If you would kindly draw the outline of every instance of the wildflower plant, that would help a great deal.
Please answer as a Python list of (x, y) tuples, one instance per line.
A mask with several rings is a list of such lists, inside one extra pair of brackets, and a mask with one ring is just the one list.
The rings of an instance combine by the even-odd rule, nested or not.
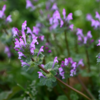
[[(21, 23), (20, 28), (16, 27), (17, 25), (13, 25), (13, 27), (9, 26), (9, 23), (13, 21), (13, 20), (10, 15), (6, 16), (5, 12), (6, 8), (5, 4), (0, 11), (0, 27), (1, 31), (0, 38), (5, 44), (5, 48), (4, 53), (6, 53), (8, 57), (8, 59), (12, 57), (16, 58), (15, 59), (11, 59), (9, 62), (8, 66), (9, 71), (4, 70), (4, 72), (0, 72), (0, 74), (2, 74), (8, 78), (6, 82), (10, 82), (12, 85), (16, 85), (12, 91), (13, 92), (8, 93), (7, 97), (5, 98), (8, 100), (8, 98), (12, 100), (15, 98), (17, 100), (16, 97), (17, 95), (20, 96), (18, 99), (29, 100), (40, 100), (44, 99), (45, 100), (49, 100), (49, 91), (47, 94), (47, 89), (53, 93), (53, 90), (56, 95), (63, 94), (57, 90), (63, 91), (64, 95), (60, 97), (54, 98), (53, 99), (61, 100), (63, 97), (68, 98), (65, 100), (71, 100), (73, 96), (76, 96), (76, 98), (85, 98), (88, 100), (95, 100), (93, 94), (88, 90), (83, 81), (80, 77), (83, 74), (81, 70), (87, 68), (88, 68), (87, 73), (91, 74), (89, 78), (93, 75), (92, 70), (90, 58), (89, 51), (91, 49), (90, 46), (94, 41), (93, 35), (92, 31), (88, 30), (86, 35), (83, 34), (83, 30), (79, 28), (75, 28), (78, 27), (72, 23), (75, 16), (75, 15), (71, 10), (68, 14), (67, 9), (63, 8), (61, 12), (60, 13), (59, 7), (56, 0), (49, 0), (44, 2), (37, 0), (26, 0), (25, 5), (26, 3), (26, 9), (31, 9), (29, 13), (33, 13), (38, 15), (36, 19), (32, 25), (35, 23), (35, 25), (29, 27), (26, 17), (22, 20), (21, 19)], [(96, 10), (96, 14), (95, 18), (98, 20), (94, 20), (90, 14), (87, 15), (87, 20), (92, 22), (91, 23), (91, 27), (92, 26), (96, 29), (100, 27), (100, 15)], [(72, 86), (71, 83), (73, 78), (77, 79), (79, 83), (86, 92), (87, 94), (83, 93), (80, 88), (80, 90)], [(87, 60), (87, 65), (82, 62), (85, 62), (84, 57), (78, 52), (79, 50), (78, 45), (84, 46)], [(97, 62), (100, 62), (100, 54), (98, 54), (97, 57)], [(98, 40), (97, 46), (100, 46), (100, 40)], [(77, 94), (78, 94), (82, 95), (78, 97)], [(73, 47), (72, 43), (76, 45)], [(22, 79), (18, 80), (20, 76), (21, 78)], [(47, 98), (44, 94), (48, 95)], [(12, 67), (11, 66), (15, 66), (14, 68)], [(15, 55), (17, 55), (17, 59), (16, 57)], [(89, 82), (93, 81), (89, 80)], [(13, 81), (9, 80), (12, 79)], [(42, 98), (40, 97), (45, 96)], [(76, 52), (74, 50), (75, 48)], [(80, 55), (80, 57), (77, 56)], [(8, 63), (7, 60), (6, 63)], [(74, 91), (74, 93), (71, 92)], [(11, 67), (10, 69), (9, 66)]]

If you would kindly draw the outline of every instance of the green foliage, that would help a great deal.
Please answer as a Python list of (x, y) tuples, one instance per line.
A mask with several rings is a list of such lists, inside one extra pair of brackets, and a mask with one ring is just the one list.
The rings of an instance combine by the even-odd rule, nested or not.
[(58, 97), (57, 100), (68, 100), (68, 98), (64, 95), (62, 95)]

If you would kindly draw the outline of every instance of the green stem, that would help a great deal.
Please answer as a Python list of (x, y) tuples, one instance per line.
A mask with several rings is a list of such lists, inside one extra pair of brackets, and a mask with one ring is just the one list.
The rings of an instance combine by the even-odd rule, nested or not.
[(65, 31), (64, 33), (65, 37), (65, 41), (68, 54), (68, 57), (70, 57), (70, 52), (68, 43), (66, 30)]
[(86, 47), (85, 46), (85, 51), (87, 59), (88, 68), (88, 72), (91, 72), (90, 65), (89, 55)]
[[(61, 80), (57, 77), (55, 75), (55, 77), (57, 80), (58, 81), (65, 86), (72, 90), (76, 92), (82, 96), (89, 100), (93, 100), (91, 99), (87, 96), (81, 92), (72, 87)], [(39, 65), (37, 66), (44, 71), (44, 72), (48, 74), (49, 72), (45, 69)]]

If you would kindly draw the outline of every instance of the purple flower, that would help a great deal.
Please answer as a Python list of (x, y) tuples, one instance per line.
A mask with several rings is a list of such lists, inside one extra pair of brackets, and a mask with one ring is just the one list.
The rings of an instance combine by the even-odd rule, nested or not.
[(54, 67), (55, 63), (58, 63), (57, 57), (55, 57), (53, 62), (52, 69)]
[(82, 38), (79, 34), (78, 37), (78, 41), (82, 41)]
[(21, 59), (22, 55), (24, 57), (26, 57), (22, 52), (18, 52), (19, 56), (18, 59)]
[(39, 51), (37, 56), (42, 52), (44, 52), (43, 47), (45, 46), (41, 46), (40, 50)]
[(57, 10), (58, 8), (56, 3), (54, 3), (51, 9), (52, 10)]
[(64, 20), (66, 17), (66, 10), (64, 8), (62, 13), (63, 15)]
[(65, 79), (64, 72), (63, 68), (61, 67), (57, 70), (59, 70), (59, 73), (62, 77), (62, 79)]
[(70, 56), (68, 59), (68, 62), (73, 63), (73, 60)]
[(95, 28), (95, 29), (100, 26), (100, 25), (99, 21), (92, 19), (91, 22), (91, 26), (94, 26)]
[(39, 32), (40, 31), (38, 27), (33, 27), (33, 34), (34, 32), (37, 36)]
[(35, 46), (36, 41), (37, 43), (37, 37), (33, 39), (30, 45), (30, 51), (33, 55), (34, 54)]
[(76, 69), (76, 62), (73, 62), (72, 64), (72, 68), (75, 69)]
[(68, 60), (66, 57), (65, 60), (64, 65), (67, 66), (69, 61)]
[(26, 46), (27, 43), (26, 42), (26, 36), (24, 31), (22, 31), (22, 36), (24, 40)]
[(87, 34), (87, 38), (92, 38), (91, 31), (88, 31)]
[(72, 76), (76, 74), (76, 70), (72, 69), (70, 72), (70, 76)]
[(54, 22), (57, 22), (58, 19), (61, 19), (60, 14), (58, 10), (56, 10), (53, 15)]
[(6, 19), (7, 22), (12, 22), (11, 15), (9, 15)]
[(10, 47), (6, 46), (4, 51), (10, 59), (11, 56), (11, 53), (9, 48)]
[(4, 13), (6, 9), (6, 5), (4, 5), (2, 9), (1, 11), (0, 9), (0, 17), (1, 19), (4, 15)]
[(63, 20), (60, 20), (60, 27), (62, 27), (64, 23)]
[(78, 63), (78, 65), (84, 66), (83, 59), (80, 59)]
[(22, 31), (24, 31), (25, 30), (27, 25), (27, 21), (25, 20), (23, 24), (22, 22)]
[(72, 24), (68, 27), (72, 30), (73, 30), (73, 26), (75, 25)]
[(63, 60), (61, 63), (61, 67), (65, 67), (64, 62)]
[(18, 29), (14, 27), (12, 29), (13, 38), (14, 37), (17, 35), (18, 35)]
[(96, 14), (95, 18), (98, 18), (100, 21), (100, 16), (98, 12), (96, 10)]
[(21, 48), (20, 45), (20, 43), (18, 39), (16, 37), (15, 40), (15, 45), (14, 49), (18, 49)]
[(30, 66), (30, 65), (22, 60), (19, 61), (21, 61), (21, 65), (24, 66), (25, 65)]
[(86, 18), (89, 22), (90, 21), (92, 20), (92, 16), (89, 14), (87, 14)]
[(43, 72), (38, 71), (37, 73), (39, 74), (39, 78), (43, 77), (46, 78), (42, 73)]
[(38, 37), (41, 39), (42, 42), (44, 39), (44, 35)]
[(32, 35), (32, 32), (30, 28), (28, 26), (27, 29), (27, 33), (31, 33)]
[(20, 48), (25, 47), (25, 44), (22, 38), (19, 39), (20, 43)]
[(40, 66), (44, 68), (44, 64), (40, 64), (42, 65)]
[(83, 34), (82, 29), (78, 28), (77, 29), (77, 33), (75, 34), (82, 36), (83, 36)]
[(97, 46), (100, 46), (100, 38), (98, 41), (99, 43), (98, 42)]
[(84, 37), (84, 44), (88, 43), (87, 42), (87, 37)]
[(69, 13), (66, 19), (68, 21), (72, 20), (73, 19), (72, 15), (74, 14), (70, 13)]
[(48, 53), (51, 53), (53, 51), (49, 50), (48, 49)]
[(26, 0), (26, 9), (30, 7), (30, 8), (34, 8), (34, 7), (30, 0)]

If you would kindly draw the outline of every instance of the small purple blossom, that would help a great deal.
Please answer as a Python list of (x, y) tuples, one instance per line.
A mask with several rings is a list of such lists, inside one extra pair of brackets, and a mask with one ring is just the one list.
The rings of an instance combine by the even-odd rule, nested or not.
[(13, 27), (12, 30), (13, 37), (17, 36), (18, 34), (18, 29), (15, 27)]
[(83, 59), (80, 59), (78, 63), (78, 65), (84, 66)]
[(42, 42), (44, 39), (44, 35), (38, 37), (41, 39)]
[(57, 10), (58, 8), (56, 3), (54, 3), (51, 9), (52, 10)]
[(69, 27), (73, 32), (73, 26), (75, 25), (71, 24)]
[(100, 46), (100, 38), (98, 41), (99, 43), (98, 42), (97, 46)]
[(92, 38), (91, 31), (88, 31), (87, 34), (87, 38)]
[(45, 46), (41, 46), (40, 50), (39, 51), (37, 56), (42, 52), (44, 52), (43, 47)]
[(69, 61), (67, 60), (69, 59), (65, 58), (64, 65), (67, 66)]
[(82, 29), (78, 28), (77, 29), (77, 33), (75, 34), (82, 36), (83, 36), (83, 34)]
[(90, 20), (91, 22), (92, 18), (91, 14), (87, 14), (86, 18), (89, 22)]
[(4, 5), (2, 9), (1, 11), (0, 9), (0, 17), (1, 19), (4, 15), (4, 13), (6, 9), (6, 5)]
[(62, 79), (65, 79), (64, 72), (63, 68), (61, 67), (57, 70), (59, 70), (59, 73), (62, 77)]
[(21, 59), (22, 55), (24, 57), (26, 57), (22, 52), (18, 52), (19, 56), (18, 59)]
[(43, 77), (46, 78), (42, 73), (43, 72), (38, 71), (37, 73), (39, 74), (39, 78)]
[(44, 64), (40, 64), (42, 65), (40, 66), (44, 68)]
[(30, 0), (26, 0), (26, 9), (30, 8), (34, 8), (34, 7)]
[(51, 53), (53, 51), (49, 50), (48, 49), (48, 53)]
[(12, 22), (11, 15), (9, 15), (6, 19), (7, 22)]
[(27, 29), (27, 33), (33, 34), (32, 33), (32, 32), (30, 28), (28, 26)]
[(4, 51), (10, 59), (11, 56), (11, 53), (9, 48), (10, 47), (6, 46)]
[(25, 30), (27, 25), (27, 21), (25, 20), (23, 24), (22, 22), (22, 31), (24, 31)]
[(68, 59), (68, 62), (73, 63), (73, 60), (70, 56)]
[(69, 13), (66, 19), (68, 21), (72, 20), (73, 19), (72, 15), (74, 14), (70, 13)]
[(40, 30), (39, 29), (39, 28), (34, 26), (33, 29), (33, 34), (34, 32), (37, 36)]
[(24, 66), (24, 65), (29, 66), (30, 66), (30, 65), (22, 60), (19, 61), (21, 61), (21, 65)]
[(100, 16), (98, 12), (96, 10), (96, 14), (95, 18), (99, 19), (100, 21)]
[(55, 63), (58, 63), (57, 57), (55, 57), (53, 62), (52, 69), (54, 67)]
[(84, 44), (86, 44), (88, 39), (86, 38), (88, 37), (84, 37)]
[(62, 13), (63, 15), (64, 20), (66, 17), (66, 10), (64, 8)]

